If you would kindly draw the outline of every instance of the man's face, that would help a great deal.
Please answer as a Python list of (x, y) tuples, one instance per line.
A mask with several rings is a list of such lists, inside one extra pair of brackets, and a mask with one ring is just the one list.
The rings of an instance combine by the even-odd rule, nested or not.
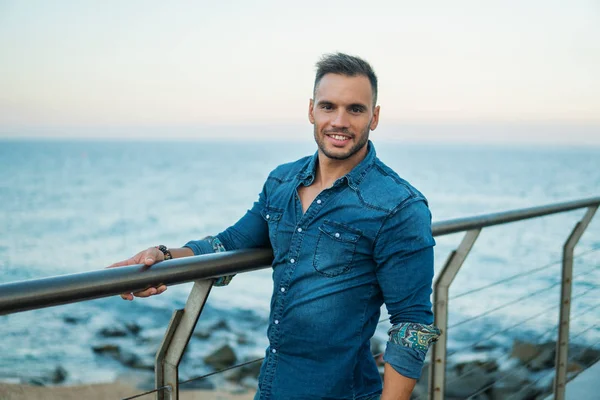
[(316, 88), (314, 99), (310, 99), (309, 110), (309, 120), (314, 126), (314, 136), (321, 153), (330, 159), (345, 160), (355, 156), (364, 156), (369, 136), (369, 131), (375, 129), (378, 123), (379, 111), (379, 106), (374, 108), (371, 85), (369, 79), (365, 76), (356, 76), (352, 77), (338, 74), (325, 74)]

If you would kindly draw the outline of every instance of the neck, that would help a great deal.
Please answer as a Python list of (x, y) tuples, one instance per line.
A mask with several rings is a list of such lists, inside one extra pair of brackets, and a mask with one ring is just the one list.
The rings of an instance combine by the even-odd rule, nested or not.
[(316, 174), (314, 183), (318, 185), (322, 189), (324, 189), (332, 186), (335, 181), (348, 173), (366, 157), (368, 145), (366, 145), (352, 156), (344, 160), (340, 160), (329, 158), (320, 150), (318, 152), (318, 166), (316, 169)]

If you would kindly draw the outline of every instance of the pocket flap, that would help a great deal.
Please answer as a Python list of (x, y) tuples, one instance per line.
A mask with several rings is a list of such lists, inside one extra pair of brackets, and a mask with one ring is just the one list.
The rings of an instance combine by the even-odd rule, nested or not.
[(262, 217), (268, 222), (274, 221), (278, 221), (281, 219), (283, 212), (280, 210), (275, 209), (271, 208), (264, 208), (261, 212)]
[(360, 231), (356, 230), (345, 225), (329, 221), (324, 221), (322, 225), (319, 228), (320, 231), (326, 234), (333, 239), (338, 241), (347, 242), (352, 242), (354, 243), (358, 241), (362, 234)]

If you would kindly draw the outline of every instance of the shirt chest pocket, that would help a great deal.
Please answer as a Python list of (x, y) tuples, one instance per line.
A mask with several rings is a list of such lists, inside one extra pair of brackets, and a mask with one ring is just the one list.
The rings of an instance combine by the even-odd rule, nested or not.
[(279, 225), (281, 219), (284, 211), (275, 208), (269, 207), (265, 207), (261, 212), (262, 217), (266, 221), (268, 225), (269, 237), (274, 253), (276, 253), (278, 244), (277, 241)]
[(320, 227), (315, 250), (313, 265), (316, 271), (321, 274), (328, 277), (334, 277), (350, 270), (352, 266), (357, 244), (362, 234), (360, 231), (350, 228), (344, 225), (329, 221), (324, 221)]

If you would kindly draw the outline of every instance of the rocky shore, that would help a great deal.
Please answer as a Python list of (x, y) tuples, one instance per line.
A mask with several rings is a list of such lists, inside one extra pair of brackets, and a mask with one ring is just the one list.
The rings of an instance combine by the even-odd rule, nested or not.
[[(509, 349), (481, 346), (466, 354), (458, 354), (450, 359), (446, 376), (446, 399), (499, 400), (509, 398), (513, 400), (533, 400), (545, 398), (552, 390), (552, 383), (554, 376), (555, 342), (529, 343), (516, 340)], [(240, 354), (240, 349), (257, 346), (247, 332), (236, 332), (222, 319), (195, 331), (189, 346), (204, 344), (207, 351), (201, 357), (193, 356), (195, 365), (201, 364), (198, 371), (211, 372), (229, 368), (237, 364), (248, 363), (242, 367), (233, 369), (206, 379), (194, 380), (181, 386), (182, 391), (207, 390), (219, 395), (234, 395), (248, 398), (256, 390), (260, 365), (259, 357)], [(129, 322), (101, 328), (96, 334), (97, 341), (91, 344), (91, 349), (97, 357), (119, 364), (124, 372), (110, 390), (128, 388), (129, 392), (125, 397), (154, 387), (154, 352), (158, 346), (156, 342), (160, 335), (147, 335), (140, 325)], [(12, 386), (12, 395), (0, 396), (3, 399), (14, 399), (19, 390), (25, 392), (50, 387), (57, 389), (66, 384), (70, 384), (68, 370), (59, 365), (40, 376), (0, 387), (0, 395)], [(570, 360), (567, 368), (570, 379), (600, 359), (600, 351), (573, 344), (569, 350)], [(427, 399), (429, 368), (427, 364), (413, 394), (414, 399)], [(382, 353), (386, 344), (373, 338), (372, 343), (373, 355)], [(383, 359), (379, 354), (376, 359), (383, 375)], [(149, 345), (146, 353), (140, 353), (140, 343)], [(86, 385), (86, 387), (106, 388), (104, 386)]]

